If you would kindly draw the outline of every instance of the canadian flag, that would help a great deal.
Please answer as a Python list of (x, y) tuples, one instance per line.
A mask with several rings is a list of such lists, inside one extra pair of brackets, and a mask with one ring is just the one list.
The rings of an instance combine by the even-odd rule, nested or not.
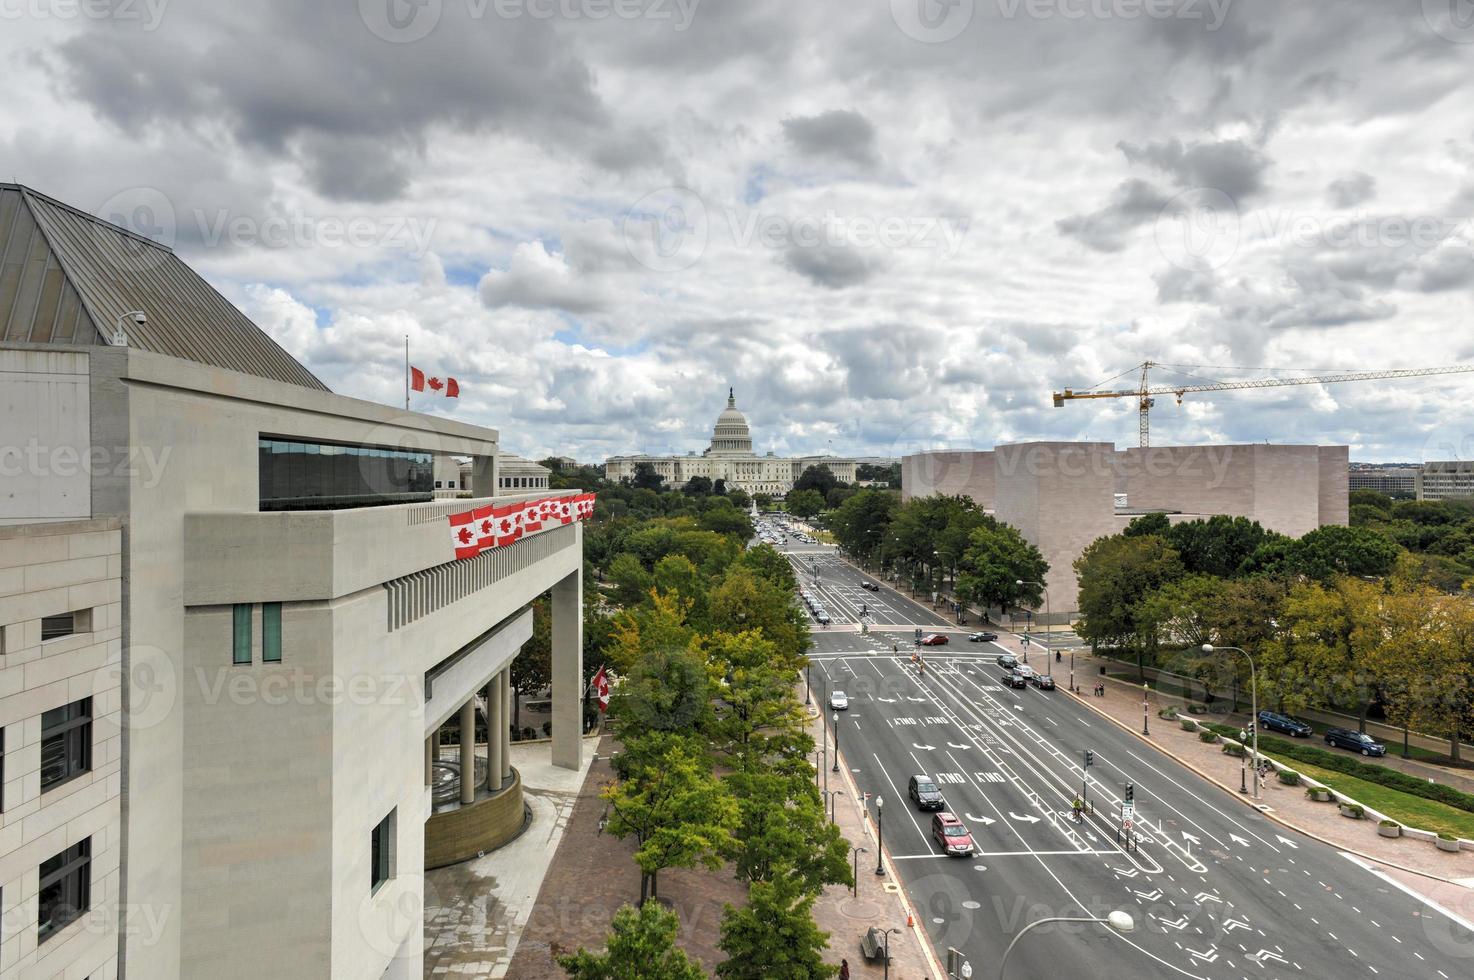
[(474, 511), (467, 511), (462, 513), (449, 515), (452, 540), (455, 551), (456, 560), (475, 558), (480, 552), (479, 535)]
[(476, 525), (479, 548), (483, 550), (495, 547), (497, 543), (497, 537), (494, 516), (492, 506), (487, 506), (473, 511), (473, 518)]
[(525, 533), (533, 533), (541, 530), (542, 509), (541, 511), (540, 501), (524, 501), (523, 506), (523, 524)]
[(594, 492), (582, 495), (582, 508), (581, 519), (592, 519), (595, 509), (597, 496)]
[(573, 498), (564, 498), (556, 503), (558, 508), (557, 515), (562, 524), (566, 525), (572, 522), (575, 518), (573, 511)]
[(521, 535), (521, 528), (516, 516), (523, 506), (518, 503), (493, 508), (497, 530), (497, 545), (506, 546), (515, 543)]
[(443, 379), (437, 376), (431, 376), (427, 378), (423, 371), (411, 366), (411, 387), (413, 391), (424, 392), (427, 388), (433, 392), (451, 398), (459, 397), (459, 386), (455, 378), (447, 376)]
[(592, 680), (592, 685), (599, 703), (599, 709), (601, 713), (607, 712), (610, 696), (610, 684), (604, 667), (602, 665)]

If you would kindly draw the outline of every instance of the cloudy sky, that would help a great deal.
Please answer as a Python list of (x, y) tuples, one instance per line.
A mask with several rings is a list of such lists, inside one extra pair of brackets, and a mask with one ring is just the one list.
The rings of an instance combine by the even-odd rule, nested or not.
[[(1123, 399), (1050, 405), (1053, 388), (1087, 388), (1151, 358), (1163, 383), (1444, 365), (1474, 360), (1474, 8), (1467, 0), (399, 0), (3, 0), (0, 174), (166, 241), (336, 391), (393, 404), (401, 396), (404, 335), (418, 364), (461, 380), (457, 416), (499, 427), (505, 447), (530, 455), (700, 450), (732, 384), (762, 450), (870, 455), (1048, 437), (1136, 441), (1135, 404)], [(1474, 458), (1474, 376), (1223, 393), (1158, 399), (1154, 441), (1348, 442), (1358, 459)]]

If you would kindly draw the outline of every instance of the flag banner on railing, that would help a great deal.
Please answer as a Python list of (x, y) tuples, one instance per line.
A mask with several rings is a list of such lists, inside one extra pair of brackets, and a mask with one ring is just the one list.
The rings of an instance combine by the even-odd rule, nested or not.
[(522, 501), (500, 506), (486, 506), (449, 516), (452, 546), (456, 560), (473, 558), (487, 550), (512, 544), (524, 536), (538, 532), (545, 527), (561, 526), (592, 518), (597, 494), (588, 493), (565, 497)]

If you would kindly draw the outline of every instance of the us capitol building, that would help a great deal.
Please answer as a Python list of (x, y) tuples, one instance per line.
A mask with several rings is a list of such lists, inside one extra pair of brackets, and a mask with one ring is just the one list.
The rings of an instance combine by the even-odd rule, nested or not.
[(748, 493), (775, 496), (786, 494), (804, 471), (811, 466), (824, 465), (842, 482), (853, 483), (856, 478), (856, 460), (829, 456), (779, 457), (772, 453), (760, 456), (754, 452), (748, 422), (736, 405), (734, 392), (730, 388), (727, 406), (716, 421), (710, 445), (701, 455), (673, 456), (634, 455), (610, 457), (606, 462), (606, 478), (611, 481), (625, 481), (633, 479), (638, 464), (647, 463), (672, 487), (680, 488), (693, 478), (704, 476), (714, 481), (723, 480), (728, 489), (740, 488)]

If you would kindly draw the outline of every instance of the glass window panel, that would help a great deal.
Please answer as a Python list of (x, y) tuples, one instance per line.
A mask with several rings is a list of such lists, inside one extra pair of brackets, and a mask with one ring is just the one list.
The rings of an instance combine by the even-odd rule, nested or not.
[(281, 646), (281, 619), (282, 607), (280, 603), (266, 603), (262, 605), (263, 621), (263, 662), (281, 662), (282, 657)]
[(235, 604), (233, 608), (233, 664), (249, 664), (252, 660), (251, 641), (251, 628), (252, 608), (250, 604)]

